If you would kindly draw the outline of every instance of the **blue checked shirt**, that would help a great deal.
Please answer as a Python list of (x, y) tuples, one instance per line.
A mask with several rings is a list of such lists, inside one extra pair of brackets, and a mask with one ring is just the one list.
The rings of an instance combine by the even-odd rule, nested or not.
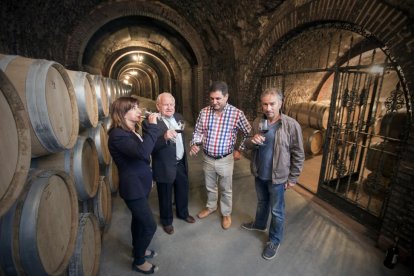
[(251, 127), (243, 112), (230, 104), (226, 104), (223, 111), (220, 116), (215, 116), (214, 109), (210, 106), (206, 107), (201, 110), (196, 123), (193, 134), (193, 140), (191, 141), (191, 145), (202, 142), (204, 151), (211, 156), (220, 156), (229, 154), (233, 152), (237, 136), (237, 132), (240, 131), (244, 135), (239, 147), (239, 151), (244, 149), (244, 142), (250, 131)]

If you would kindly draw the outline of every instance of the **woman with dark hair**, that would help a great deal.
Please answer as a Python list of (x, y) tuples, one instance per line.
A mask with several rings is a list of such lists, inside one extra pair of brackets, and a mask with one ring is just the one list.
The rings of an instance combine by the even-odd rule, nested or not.
[(157, 226), (148, 202), (148, 197), (152, 187), (152, 174), (150, 164), (150, 155), (153, 149), (160, 130), (156, 126), (158, 114), (151, 114), (148, 119), (149, 125), (142, 137), (136, 132), (137, 124), (141, 119), (142, 112), (138, 106), (138, 100), (132, 97), (120, 97), (112, 104), (111, 111), (111, 116), (112, 122), (108, 132), (109, 136), (108, 145), (111, 155), (117, 166), (119, 174), (119, 192), (132, 214), (131, 228), (134, 260), (132, 266), (133, 270), (146, 274), (153, 274), (159, 268), (145, 260), (156, 256), (155, 251), (147, 249), (154, 235)]

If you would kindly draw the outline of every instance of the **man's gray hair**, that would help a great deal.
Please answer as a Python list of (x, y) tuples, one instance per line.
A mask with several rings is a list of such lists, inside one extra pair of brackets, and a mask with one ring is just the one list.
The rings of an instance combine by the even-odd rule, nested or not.
[(270, 87), (272, 88), (267, 88), (261, 93), (260, 98), (261, 100), (264, 96), (269, 95), (275, 95), (281, 103), (283, 100), (283, 93), (280, 88)]

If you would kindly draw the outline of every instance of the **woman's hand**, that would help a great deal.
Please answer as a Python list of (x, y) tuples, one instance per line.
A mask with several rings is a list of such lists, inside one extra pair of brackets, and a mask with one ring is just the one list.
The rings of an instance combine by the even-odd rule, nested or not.
[(157, 113), (152, 113), (148, 116), (148, 120), (150, 124), (157, 124), (157, 119), (159, 118), (159, 114)]

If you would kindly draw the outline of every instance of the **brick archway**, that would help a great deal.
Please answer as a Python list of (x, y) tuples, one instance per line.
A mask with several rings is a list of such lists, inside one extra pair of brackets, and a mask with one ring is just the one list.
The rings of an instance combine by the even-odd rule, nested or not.
[(284, 11), (282, 15), (279, 13), (274, 15), (269, 21), (276, 22), (268, 27), (265, 37), (258, 46), (251, 49), (247, 57), (251, 59), (245, 63), (251, 65), (245, 70), (244, 74), (246, 82), (242, 85), (243, 89), (242, 93), (252, 100), (254, 96), (248, 91), (253, 91), (257, 92), (260, 74), (264, 69), (269, 54), (274, 46), (281, 40), (290, 33), (301, 29), (314, 23), (329, 22), (345, 22), (358, 26), (365, 32), (369, 32), (377, 39), (387, 46), (390, 54), (400, 67), (403, 78), (407, 86), (407, 89), (410, 93), (411, 103), (412, 107), (414, 103), (414, 64), (412, 63), (414, 47), (414, 38), (408, 17), (398, 10), (378, 0), (367, 1), (359, 0), (340, 1), (318, 0), (308, 2), (299, 7), (294, 5), (293, 0), (285, 1), (280, 9)]
[(172, 27), (183, 36), (190, 45), (197, 59), (198, 66), (202, 67), (206, 66), (207, 58), (207, 54), (202, 42), (198, 35), (191, 25), (186, 22), (186, 20), (175, 11), (166, 6), (159, 3), (147, 2), (124, 1), (122, 2), (116, 2), (98, 6), (90, 13), (88, 17), (80, 21), (69, 36), (65, 58), (65, 63), (70, 66), (80, 66), (83, 53), (89, 40), (96, 31), (105, 24), (117, 18), (131, 16), (144, 16), (158, 20)]

